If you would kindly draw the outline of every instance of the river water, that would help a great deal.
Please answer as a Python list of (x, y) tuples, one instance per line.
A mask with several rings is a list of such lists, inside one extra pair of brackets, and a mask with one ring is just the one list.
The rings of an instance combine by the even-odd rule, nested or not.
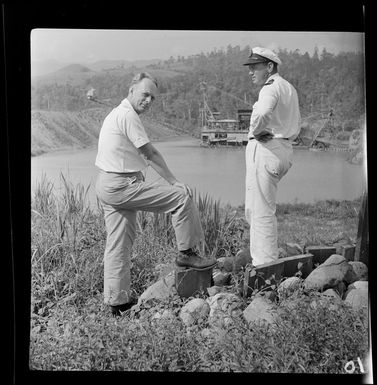
[[(207, 194), (224, 204), (228, 203), (234, 206), (244, 205), (245, 147), (225, 147), (212, 149), (199, 146), (198, 139), (186, 138), (182, 138), (153, 143), (162, 154), (171, 170), (180, 181), (188, 184), (202, 195)], [(300, 149), (294, 149), (294, 163), (288, 173), (279, 183), (277, 199), (278, 203), (313, 203), (317, 201), (326, 199), (349, 200), (357, 198), (361, 195), (366, 178), (364, 166), (351, 164), (346, 161), (347, 153), (331, 151), (312, 151)], [(73, 184), (81, 183), (85, 187), (89, 186), (88, 199), (94, 207), (96, 201), (94, 187), (97, 171), (94, 165), (96, 154), (96, 148), (82, 150), (62, 151), (39, 156), (31, 158), (31, 182), (32, 192), (44, 174), (52, 183), (57, 193), (62, 188), (61, 173)], [(146, 174), (146, 180), (159, 180), (164, 181), (152, 168), (148, 168)]]

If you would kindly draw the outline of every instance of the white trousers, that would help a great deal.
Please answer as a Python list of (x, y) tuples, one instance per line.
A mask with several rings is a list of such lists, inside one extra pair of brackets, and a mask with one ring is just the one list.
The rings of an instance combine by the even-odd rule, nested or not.
[(272, 262), (278, 260), (276, 206), (277, 186), (279, 181), (288, 171), (292, 164), (293, 151), (291, 142), (283, 139), (272, 139), (267, 142), (263, 143), (254, 139), (249, 141), (246, 148), (246, 172), (245, 215), (246, 219), (250, 226), (250, 252), (254, 266)]
[(194, 202), (189, 196), (184, 194), (183, 189), (166, 184), (156, 182), (148, 183), (144, 182), (142, 173), (125, 174), (109, 173), (100, 171), (96, 182), (96, 192), (104, 211), (104, 216), (107, 235), (104, 257), (104, 302), (110, 305), (117, 305), (129, 302), (131, 279), (130, 271), (131, 263), (131, 253), (134, 240), (136, 236), (136, 216), (138, 210), (153, 212), (172, 213), (172, 224), (175, 231), (178, 250), (184, 250), (200, 244), (203, 239), (203, 233), (197, 208)]

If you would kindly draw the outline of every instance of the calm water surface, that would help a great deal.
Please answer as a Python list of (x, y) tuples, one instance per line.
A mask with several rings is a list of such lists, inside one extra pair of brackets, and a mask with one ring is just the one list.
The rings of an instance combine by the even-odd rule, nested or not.
[[(169, 167), (179, 180), (188, 184), (202, 194), (208, 194), (222, 203), (229, 203), (235, 206), (244, 204), (245, 147), (237, 148), (222, 148), (210, 149), (199, 146), (199, 141), (195, 139), (180, 139), (153, 143), (163, 155)], [(363, 166), (350, 164), (346, 161), (347, 153), (330, 151), (326, 152), (317, 152), (305, 150), (294, 149), (294, 164), (286, 176), (280, 181), (278, 189), (278, 203), (292, 203), (296, 202), (309, 203), (325, 199), (351, 200), (360, 196), (365, 182), (365, 170)], [(57, 192), (63, 187), (60, 178), (60, 172), (73, 184), (80, 183), (86, 187), (90, 184), (88, 197), (91, 203), (96, 204), (94, 186), (97, 173), (97, 169), (94, 165), (96, 154), (96, 148), (83, 150), (67, 151), (33, 157), (31, 161), (31, 178), (33, 191), (37, 182), (41, 180), (43, 174), (53, 183)], [(146, 173), (146, 180), (159, 180), (164, 181), (150, 166)]]

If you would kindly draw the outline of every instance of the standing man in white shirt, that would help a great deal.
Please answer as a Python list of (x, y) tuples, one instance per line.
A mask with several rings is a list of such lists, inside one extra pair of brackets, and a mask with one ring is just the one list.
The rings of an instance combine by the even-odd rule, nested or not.
[[(216, 259), (203, 259), (195, 249), (203, 239), (203, 233), (197, 208), (192, 199), (192, 193), (189, 186), (177, 180), (168, 167), (162, 156), (149, 140), (139, 116), (148, 110), (156, 96), (158, 87), (157, 81), (146, 72), (135, 75), (131, 83), (128, 96), (105, 117), (99, 136), (98, 149), (95, 165), (100, 169), (96, 184), (96, 193), (103, 207), (107, 236), (104, 257), (104, 302), (111, 306), (112, 314), (116, 316), (131, 307), (135, 300), (130, 296), (131, 275), (130, 277), (131, 250), (136, 234), (136, 215), (138, 210), (154, 212), (171, 213), (178, 247), (176, 262), (177, 266), (199, 269), (210, 268), (216, 264)], [(169, 183), (152, 182), (146, 183), (142, 172), (149, 164)]]
[(256, 86), (261, 87), (257, 101), (253, 106), (248, 137), (249, 141), (246, 148), (246, 179), (245, 212), (246, 219), (250, 225), (250, 252), (254, 266), (272, 262), (278, 259), (276, 205), (276, 199), (278, 183), (291, 167), (293, 154), (292, 143), (299, 133), (300, 127), (300, 113), (297, 92), (293, 86), (279, 75), (278, 68), (281, 62), (276, 53), (269, 49), (255, 46), (251, 51), (247, 61), (244, 65), (248, 66), (252, 82)]

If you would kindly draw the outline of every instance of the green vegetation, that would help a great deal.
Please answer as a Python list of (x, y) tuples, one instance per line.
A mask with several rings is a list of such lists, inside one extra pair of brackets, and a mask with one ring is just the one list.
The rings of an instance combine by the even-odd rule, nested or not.
[[(93, 103), (86, 99), (86, 92), (93, 86), (99, 99), (107, 99), (114, 103), (118, 103), (127, 96), (129, 84), (133, 75), (141, 70), (146, 70), (158, 78), (161, 94), (148, 114), (156, 121), (171, 124), (194, 134), (199, 124), (199, 110), (202, 97), (199, 85), (201, 81), (207, 82), (207, 94), (210, 106), (215, 111), (220, 111), (224, 118), (234, 118), (238, 108), (246, 108), (256, 101), (258, 90), (251, 86), (247, 68), (242, 65), (248, 56), (250, 47), (229, 46), (224, 49), (184, 57), (180, 56), (141, 68), (131, 67), (122, 67), (95, 72), (82, 72), (74, 66), (60, 73), (58, 78), (50, 75), (32, 83), (32, 108), (41, 110), (80, 110), (92, 107)], [(321, 53), (316, 50), (312, 56), (305, 52), (281, 50), (277, 52), (283, 63), (278, 72), (296, 87), (299, 95), (301, 114), (305, 119), (314, 113), (328, 113), (332, 107), (334, 114), (334, 123), (337, 133), (348, 127), (352, 129), (359, 128), (360, 120), (365, 115), (364, 76), (364, 58), (362, 53), (341, 53), (334, 55), (323, 49)]]
[[(367, 314), (355, 312), (344, 304), (331, 307), (331, 299), (325, 300), (314, 293), (307, 295), (300, 293), (289, 304), (281, 303), (282, 315), (278, 327), (264, 326), (247, 327), (241, 319), (235, 319), (233, 328), (216, 330), (213, 338), (201, 332), (209, 326), (204, 322), (187, 329), (178, 317), (153, 319), (153, 314), (169, 309), (175, 316), (187, 300), (176, 297), (149, 305), (149, 311), (142, 316), (129, 314), (117, 319), (112, 318), (102, 300), (102, 259), (105, 242), (105, 230), (100, 204), (97, 211), (91, 209), (87, 201), (88, 188), (81, 185), (74, 186), (61, 175), (65, 191), (57, 196), (52, 184), (43, 177), (32, 196), (31, 224), (32, 238), (31, 252), (32, 281), (30, 369), (50, 370), (222, 371), (320, 373), (344, 373), (345, 363), (360, 356), (363, 360), (367, 352)], [(356, 235), (360, 201), (326, 201), (313, 204), (278, 205), (279, 245), (283, 246), (285, 242), (297, 242), (301, 244), (326, 244), (337, 241), (340, 234), (346, 234), (353, 239)], [(132, 290), (138, 295), (159, 278), (155, 268), (158, 263), (171, 262), (176, 252), (174, 233), (168, 215), (139, 212), (138, 217), (138, 234), (133, 248), (132, 267)], [(218, 256), (231, 256), (248, 242), (248, 227), (243, 217), (243, 210), (224, 206), (207, 196), (196, 195), (206, 240), (206, 253)], [(245, 307), (251, 298), (244, 298)], [(242, 279), (240, 274), (234, 280)]]
[[(160, 94), (150, 110), (141, 117), (151, 140), (161, 139), (184, 134), (199, 137), (200, 115), (202, 100), (201, 82), (204, 81), (208, 102), (211, 109), (220, 112), (220, 118), (236, 118), (237, 109), (249, 108), (257, 99), (258, 90), (251, 85), (247, 69), (242, 64), (248, 55), (249, 47), (243, 48), (229, 46), (225, 49), (184, 57), (172, 58), (168, 60), (138, 68), (134, 66), (119, 67), (98, 71), (86, 71), (81, 65), (70, 65), (52, 74), (33, 79), (31, 90), (32, 114), (32, 155), (68, 148), (81, 148), (95, 145), (103, 120), (111, 108), (88, 100), (85, 93), (91, 88), (95, 88), (97, 98), (116, 105), (127, 96), (130, 81), (134, 74), (142, 70), (148, 71), (158, 79)], [(321, 135), (328, 134), (348, 145), (349, 134), (352, 130), (364, 127), (365, 111), (363, 54), (350, 53), (330, 54), (324, 49), (320, 55), (317, 50), (311, 57), (306, 53), (290, 52), (280, 49), (279, 54), (284, 64), (280, 69), (280, 73), (296, 87), (299, 95), (303, 131), (311, 138), (314, 132), (324, 124), (324, 120), (332, 108), (334, 114), (331, 122), (322, 130)]]

